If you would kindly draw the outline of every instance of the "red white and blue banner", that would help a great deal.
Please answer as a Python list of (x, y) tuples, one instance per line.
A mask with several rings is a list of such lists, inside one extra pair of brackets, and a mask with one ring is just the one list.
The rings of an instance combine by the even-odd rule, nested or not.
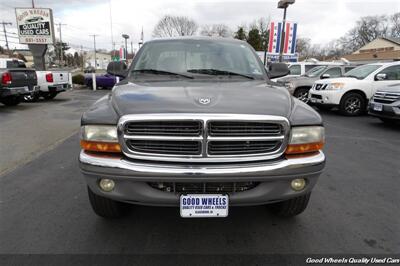
[[(296, 54), (296, 47), (297, 27), (297, 23), (290, 22), (286, 22), (284, 32), (285, 30), (285, 35), (283, 45), (283, 54)], [(268, 50), (268, 54), (279, 54), (281, 46), (282, 32), (282, 28), (283, 22), (271, 22), (270, 27), (270, 32)]]

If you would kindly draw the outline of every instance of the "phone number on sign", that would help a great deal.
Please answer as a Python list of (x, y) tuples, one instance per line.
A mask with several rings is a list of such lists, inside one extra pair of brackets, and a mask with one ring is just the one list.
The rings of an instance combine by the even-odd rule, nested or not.
[(51, 39), (43, 38), (23, 38), (22, 40), (23, 42), (21, 43), (41, 43), (45, 44), (52, 43), (52, 40)]

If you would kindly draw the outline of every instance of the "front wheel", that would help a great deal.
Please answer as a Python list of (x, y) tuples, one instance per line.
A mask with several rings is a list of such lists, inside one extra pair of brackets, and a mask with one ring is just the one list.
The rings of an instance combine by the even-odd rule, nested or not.
[(309, 89), (307, 88), (301, 88), (299, 89), (298, 89), (294, 92), (293, 96), (302, 101), (303, 102), (307, 103), (309, 98), (308, 99), (309, 95)]
[(127, 207), (126, 204), (106, 198), (98, 195), (92, 192), (90, 188), (88, 186), (88, 194), (89, 198), (92, 208), (96, 214), (102, 217), (107, 218), (118, 218), (124, 215), (126, 212)]
[(0, 98), (0, 102), (7, 106), (14, 106), (18, 105), (21, 101), (20, 97), (18, 96), (10, 96), (12, 97), (8, 97), (1, 99)]
[(307, 208), (311, 193), (311, 192), (301, 196), (297, 197), (287, 200), (284, 201), (271, 204), (271, 209), (276, 215), (284, 217), (292, 217), (300, 214)]
[(348, 93), (343, 96), (340, 102), (340, 104), (339, 109), (342, 114), (346, 116), (358, 116), (362, 114), (366, 111), (366, 100), (363, 96), (358, 93)]

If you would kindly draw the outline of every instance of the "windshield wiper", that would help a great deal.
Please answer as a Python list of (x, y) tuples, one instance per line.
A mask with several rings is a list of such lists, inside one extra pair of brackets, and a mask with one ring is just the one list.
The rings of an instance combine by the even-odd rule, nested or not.
[(227, 71), (223, 70), (213, 69), (190, 69), (186, 72), (195, 73), (210, 75), (220, 75), (235, 76), (239, 76), (254, 80), (255, 78), (251, 76), (244, 74)]
[(179, 76), (191, 79), (194, 79), (194, 77), (190, 75), (186, 75), (181, 73), (171, 72), (162, 70), (152, 69), (136, 69), (138, 70), (133, 70), (130, 72), (135, 73), (149, 73), (161, 75), (172, 75)]

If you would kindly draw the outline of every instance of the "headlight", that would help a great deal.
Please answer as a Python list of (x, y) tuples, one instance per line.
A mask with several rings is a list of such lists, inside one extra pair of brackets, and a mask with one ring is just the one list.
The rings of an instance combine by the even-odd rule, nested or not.
[(345, 83), (337, 82), (333, 83), (331, 83), (327, 86), (326, 90), (332, 90), (343, 89), (345, 87)]
[(82, 127), (81, 128), (81, 146), (85, 151), (108, 152), (121, 152), (120, 146), (118, 143), (117, 128), (116, 126), (96, 125), (87, 125)]
[(308, 126), (304, 127), (294, 127), (292, 128), (290, 137), (289, 144), (286, 150), (286, 154), (301, 154), (319, 151), (323, 148), (325, 140), (325, 134), (324, 127), (320, 126)]
[(288, 89), (293, 89), (294, 88), (294, 84), (291, 82), (287, 82), (283, 85)]

